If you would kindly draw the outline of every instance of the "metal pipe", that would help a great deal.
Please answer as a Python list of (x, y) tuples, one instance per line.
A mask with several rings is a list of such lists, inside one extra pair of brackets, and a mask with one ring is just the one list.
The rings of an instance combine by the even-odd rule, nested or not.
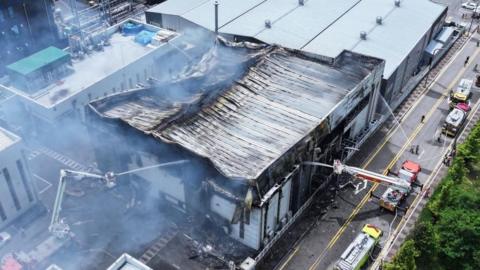
[[(31, 28), (29, 17), (29, 16), (27, 12), (26, 4), (24, 2), (23, 5), (24, 10), (27, 23), (28, 28), (31, 36), (33, 35)], [(32, 36), (31, 38), (33, 38)]]
[(217, 36), (218, 32), (218, 5), (219, 5), (218, 1), (216, 1), (214, 2), (215, 12), (215, 33)]

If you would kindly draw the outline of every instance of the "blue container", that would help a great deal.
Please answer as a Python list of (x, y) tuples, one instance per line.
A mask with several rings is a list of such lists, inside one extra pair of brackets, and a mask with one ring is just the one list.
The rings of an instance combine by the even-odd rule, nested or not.
[(134, 35), (138, 33), (143, 29), (143, 25), (142, 24), (138, 24), (130, 22), (128, 22), (122, 25), (122, 33), (125, 35)]
[(145, 46), (150, 43), (155, 34), (155, 32), (147, 31), (148, 30), (143, 30), (135, 36), (135, 42), (139, 43), (140, 44)]

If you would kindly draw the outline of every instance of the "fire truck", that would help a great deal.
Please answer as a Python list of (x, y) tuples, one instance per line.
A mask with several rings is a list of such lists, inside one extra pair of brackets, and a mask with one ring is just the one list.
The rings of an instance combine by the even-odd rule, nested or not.
[(336, 270), (357, 270), (363, 267), (368, 260), (371, 253), (378, 242), (383, 232), (375, 226), (370, 224), (366, 224), (363, 228), (361, 232), (347, 248), (342, 254), (340, 258), (333, 268)]
[(456, 89), (450, 93), (449, 101), (449, 105), (450, 109), (454, 109), (459, 103), (464, 103), (468, 104), (470, 103), (470, 99), (472, 95), (471, 89), (473, 84), (473, 80), (469, 79), (462, 79)]
[(413, 186), (422, 186), (416, 183), (417, 176), (421, 169), (419, 164), (408, 160), (402, 164), (402, 169), (399, 171), (398, 176), (393, 177), (373, 172), (363, 169), (342, 164), (340, 160), (334, 160), (333, 165), (316, 162), (304, 162), (305, 165), (329, 167), (333, 169), (334, 173), (339, 175), (343, 173), (350, 174), (356, 179), (364, 181), (362, 186), (362, 183), (355, 184), (355, 194), (367, 188), (367, 183), (371, 182), (386, 186), (388, 188), (380, 198), (371, 193), (370, 196), (377, 198), (381, 207), (391, 211), (395, 211), (403, 200), (408, 196), (413, 189)]
[(467, 113), (464, 111), (460, 109), (456, 108), (454, 108), (447, 116), (444, 123), (442, 127), (442, 133), (447, 134), (445, 135), (454, 137), (460, 130), (465, 122), (465, 121), (467, 117)]
[[(411, 191), (411, 186), (410, 188), (399, 186), (393, 185), (389, 186), (379, 199), (379, 205), (383, 208), (393, 212), (398, 208), (400, 204), (404, 201)], [(399, 178), (404, 180), (408, 182), (412, 185), (416, 184), (417, 178), (421, 168), (419, 164), (409, 160), (405, 160), (403, 164), (397, 175)]]

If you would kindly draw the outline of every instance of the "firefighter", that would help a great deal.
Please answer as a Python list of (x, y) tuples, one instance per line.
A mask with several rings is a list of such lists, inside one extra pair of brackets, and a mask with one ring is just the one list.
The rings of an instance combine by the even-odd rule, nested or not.
[(470, 56), (467, 56), (464, 63), (464, 68), (469, 62)]

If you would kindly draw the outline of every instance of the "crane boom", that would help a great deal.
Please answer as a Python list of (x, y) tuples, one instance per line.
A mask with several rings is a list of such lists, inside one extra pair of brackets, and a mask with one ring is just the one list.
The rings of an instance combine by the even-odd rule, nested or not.
[(387, 186), (399, 187), (405, 189), (410, 190), (411, 186), (411, 183), (403, 179), (395, 177), (392, 177), (359, 168), (342, 164), (340, 160), (334, 160), (333, 165), (317, 162), (304, 162), (303, 165), (319, 166), (324, 167), (333, 168), (335, 174), (339, 174), (346, 173), (351, 175), (358, 179), (370, 182), (372, 182)]
[(60, 173), (60, 177), (55, 200), (52, 212), (52, 216), (51, 221), (49, 227), (49, 231), (57, 237), (60, 238), (64, 238), (72, 235), (69, 225), (63, 221), (60, 217), (60, 213), (62, 209), (62, 204), (66, 187), (67, 181), (71, 178), (78, 177), (78, 176), (91, 178), (98, 179), (102, 180), (108, 188), (113, 188), (116, 184), (116, 177), (150, 169), (184, 164), (190, 162), (187, 160), (179, 160), (177, 161), (167, 162), (141, 168), (139, 168), (119, 173), (108, 172), (104, 175), (92, 174), (92, 173), (68, 170), (61, 169)]
[(75, 171), (61, 169), (60, 173), (60, 177), (53, 209), (52, 212), (52, 216), (49, 228), (48, 230), (58, 237), (63, 238), (70, 234), (70, 229), (68, 225), (62, 221), (59, 217), (66, 187), (67, 181), (70, 178), (74, 176), (81, 176), (99, 179), (105, 179), (105, 177), (103, 176), (90, 173)]

